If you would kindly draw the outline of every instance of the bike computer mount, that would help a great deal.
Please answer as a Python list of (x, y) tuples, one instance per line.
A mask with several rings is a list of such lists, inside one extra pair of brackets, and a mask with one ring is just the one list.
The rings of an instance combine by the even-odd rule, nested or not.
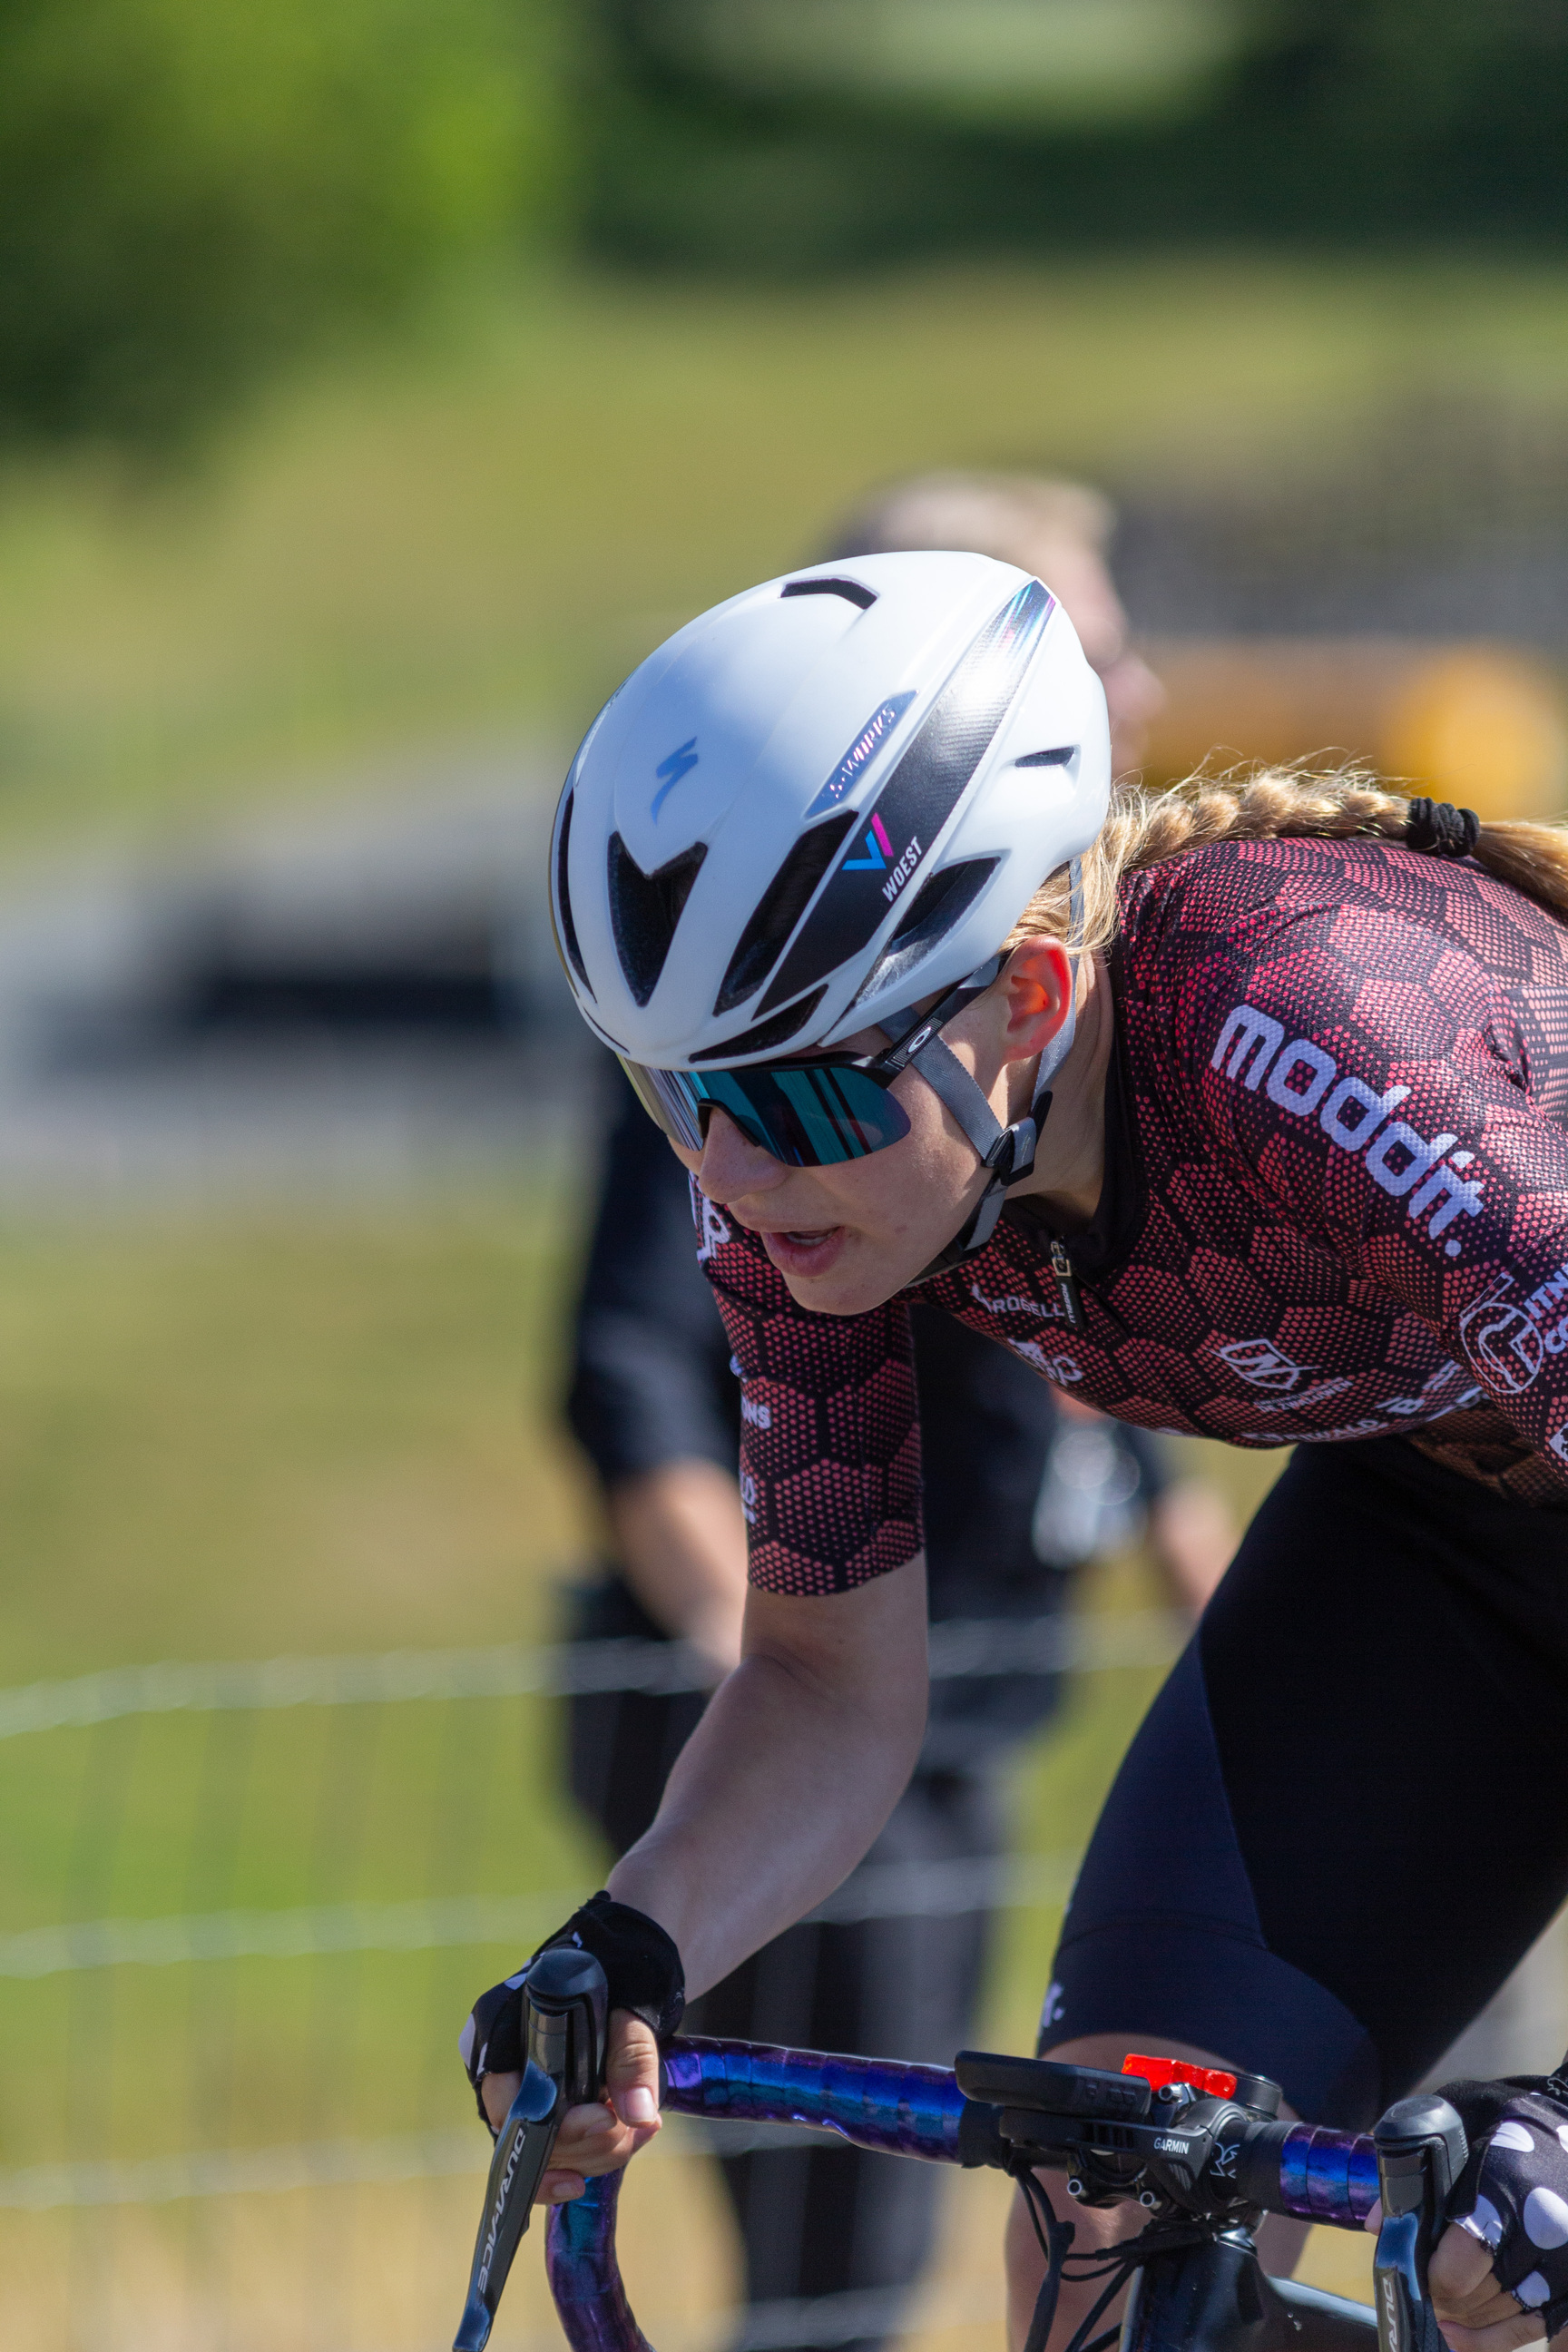
[(997, 2109), (995, 2127), (1016, 2172), (1044, 2165), (1063, 2171), (1068, 2195), (1085, 2206), (1110, 2206), (1133, 2198), (1152, 2216), (1202, 2218), (1232, 2226), (1258, 2209), (1246, 2190), (1261, 2127), (1272, 2125), (1279, 2105), (1279, 2087), (1265, 2078), (1132, 2053), (1119, 2072), (966, 2051), (956, 2061), (957, 2080), (965, 2095)]

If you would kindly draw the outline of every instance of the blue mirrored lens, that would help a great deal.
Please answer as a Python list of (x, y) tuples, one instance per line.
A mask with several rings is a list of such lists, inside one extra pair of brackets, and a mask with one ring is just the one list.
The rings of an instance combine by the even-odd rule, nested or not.
[(638, 1097), (668, 1135), (689, 1150), (701, 1150), (703, 1108), (706, 1104), (723, 1108), (750, 1140), (788, 1166), (826, 1166), (864, 1156), (897, 1141), (909, 1132), (909, 1119), (882, 1081), (853, 1065), (804, 1062), (699, 1073), (662, 1071), (624, 1063)]
[(724, 1108), (760, 1147), (788, 1165), (820, 1166), (837, 1163), (883, 1149), (909, 1133), (909, 1120), (887, 1087), (863, 1070), (849, 1066), (804, 1063), (703, 1074), (698, 1081), (707, 1100)]

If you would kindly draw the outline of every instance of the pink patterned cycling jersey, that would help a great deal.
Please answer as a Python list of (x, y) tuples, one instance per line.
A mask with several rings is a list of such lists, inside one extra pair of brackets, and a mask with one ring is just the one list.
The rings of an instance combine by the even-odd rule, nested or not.
[[(1133, 1423), (1260, 1448), (1401, 1433), (1451, 1466), (1525, 1501), (1568, 1509), (1568, 930), (1539, 906), (1477, 868), (1372, 842), (1283, 839), (1196, 848), (1124, 882), (1121, 936), (1109, 961), (1118, 1034), (1107, 1094), (1106, 1187), (1091, 1228), (1063, 1236), (1078, 1281), (1082, 1328), (1074, 1327), (1050, 1263), (1053, 1232), (1035, 1203), (1015, 1199), (985, 1250), (921, 1286), (921, 1298), (994, 1338), (1072, 1394)], [(743, 1379), (742, 1475), (754, 1583), (794, 1594), (839, 1591), (902, 1564), (921, 1544), (919, 1436), (907, 1309), (898, 1299), (858, 1318), (816, 1317), (796, 1305), (756, 1238), (714, 1205), (700, 1202), (700, 1249)]]

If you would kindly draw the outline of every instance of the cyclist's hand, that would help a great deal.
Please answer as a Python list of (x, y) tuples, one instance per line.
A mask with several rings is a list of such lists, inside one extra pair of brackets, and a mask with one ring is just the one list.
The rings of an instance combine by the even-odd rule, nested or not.
[(1541, 2311), (1523, 2310), (1515, 2296), (1497, 2284), (1490, 2250), (1458, 2226), (1450, 2226), (1440, 2240), (1429, 2263), (1428, 2283), (1434, 2313), (1450, 2352), (1516, 2352), (1516, 2347), (1544, 2340), (1546, 2329)]
[[(548, 2169), (542, 2178), (535, 2202), (550, 2205), (569, 2201), (582, 2195), (586, 2179), (619, 2168), (659, 2130), (658, 2045), (651, 2027), (627, 2011), (617, 2010), (611, 2014), (606, 2061), (607, 2100), (569, 2109), (563, 2120)], [(491, 2126), (499, 2129), (522, 2079), (516, 2072), (486, 2074), (481, 2092)]]

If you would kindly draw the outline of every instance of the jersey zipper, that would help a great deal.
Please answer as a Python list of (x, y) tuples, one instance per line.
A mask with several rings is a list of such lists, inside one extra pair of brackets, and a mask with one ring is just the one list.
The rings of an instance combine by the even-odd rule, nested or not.
[(1053, 1236), (1050, 1246), (1050, 1262), (1052, 1272), (1058, 1285), (1064, 1314), (1074, 1334), (1083, 1334), (1087, 1328), (1076, 1272), (1063, 1242)]

